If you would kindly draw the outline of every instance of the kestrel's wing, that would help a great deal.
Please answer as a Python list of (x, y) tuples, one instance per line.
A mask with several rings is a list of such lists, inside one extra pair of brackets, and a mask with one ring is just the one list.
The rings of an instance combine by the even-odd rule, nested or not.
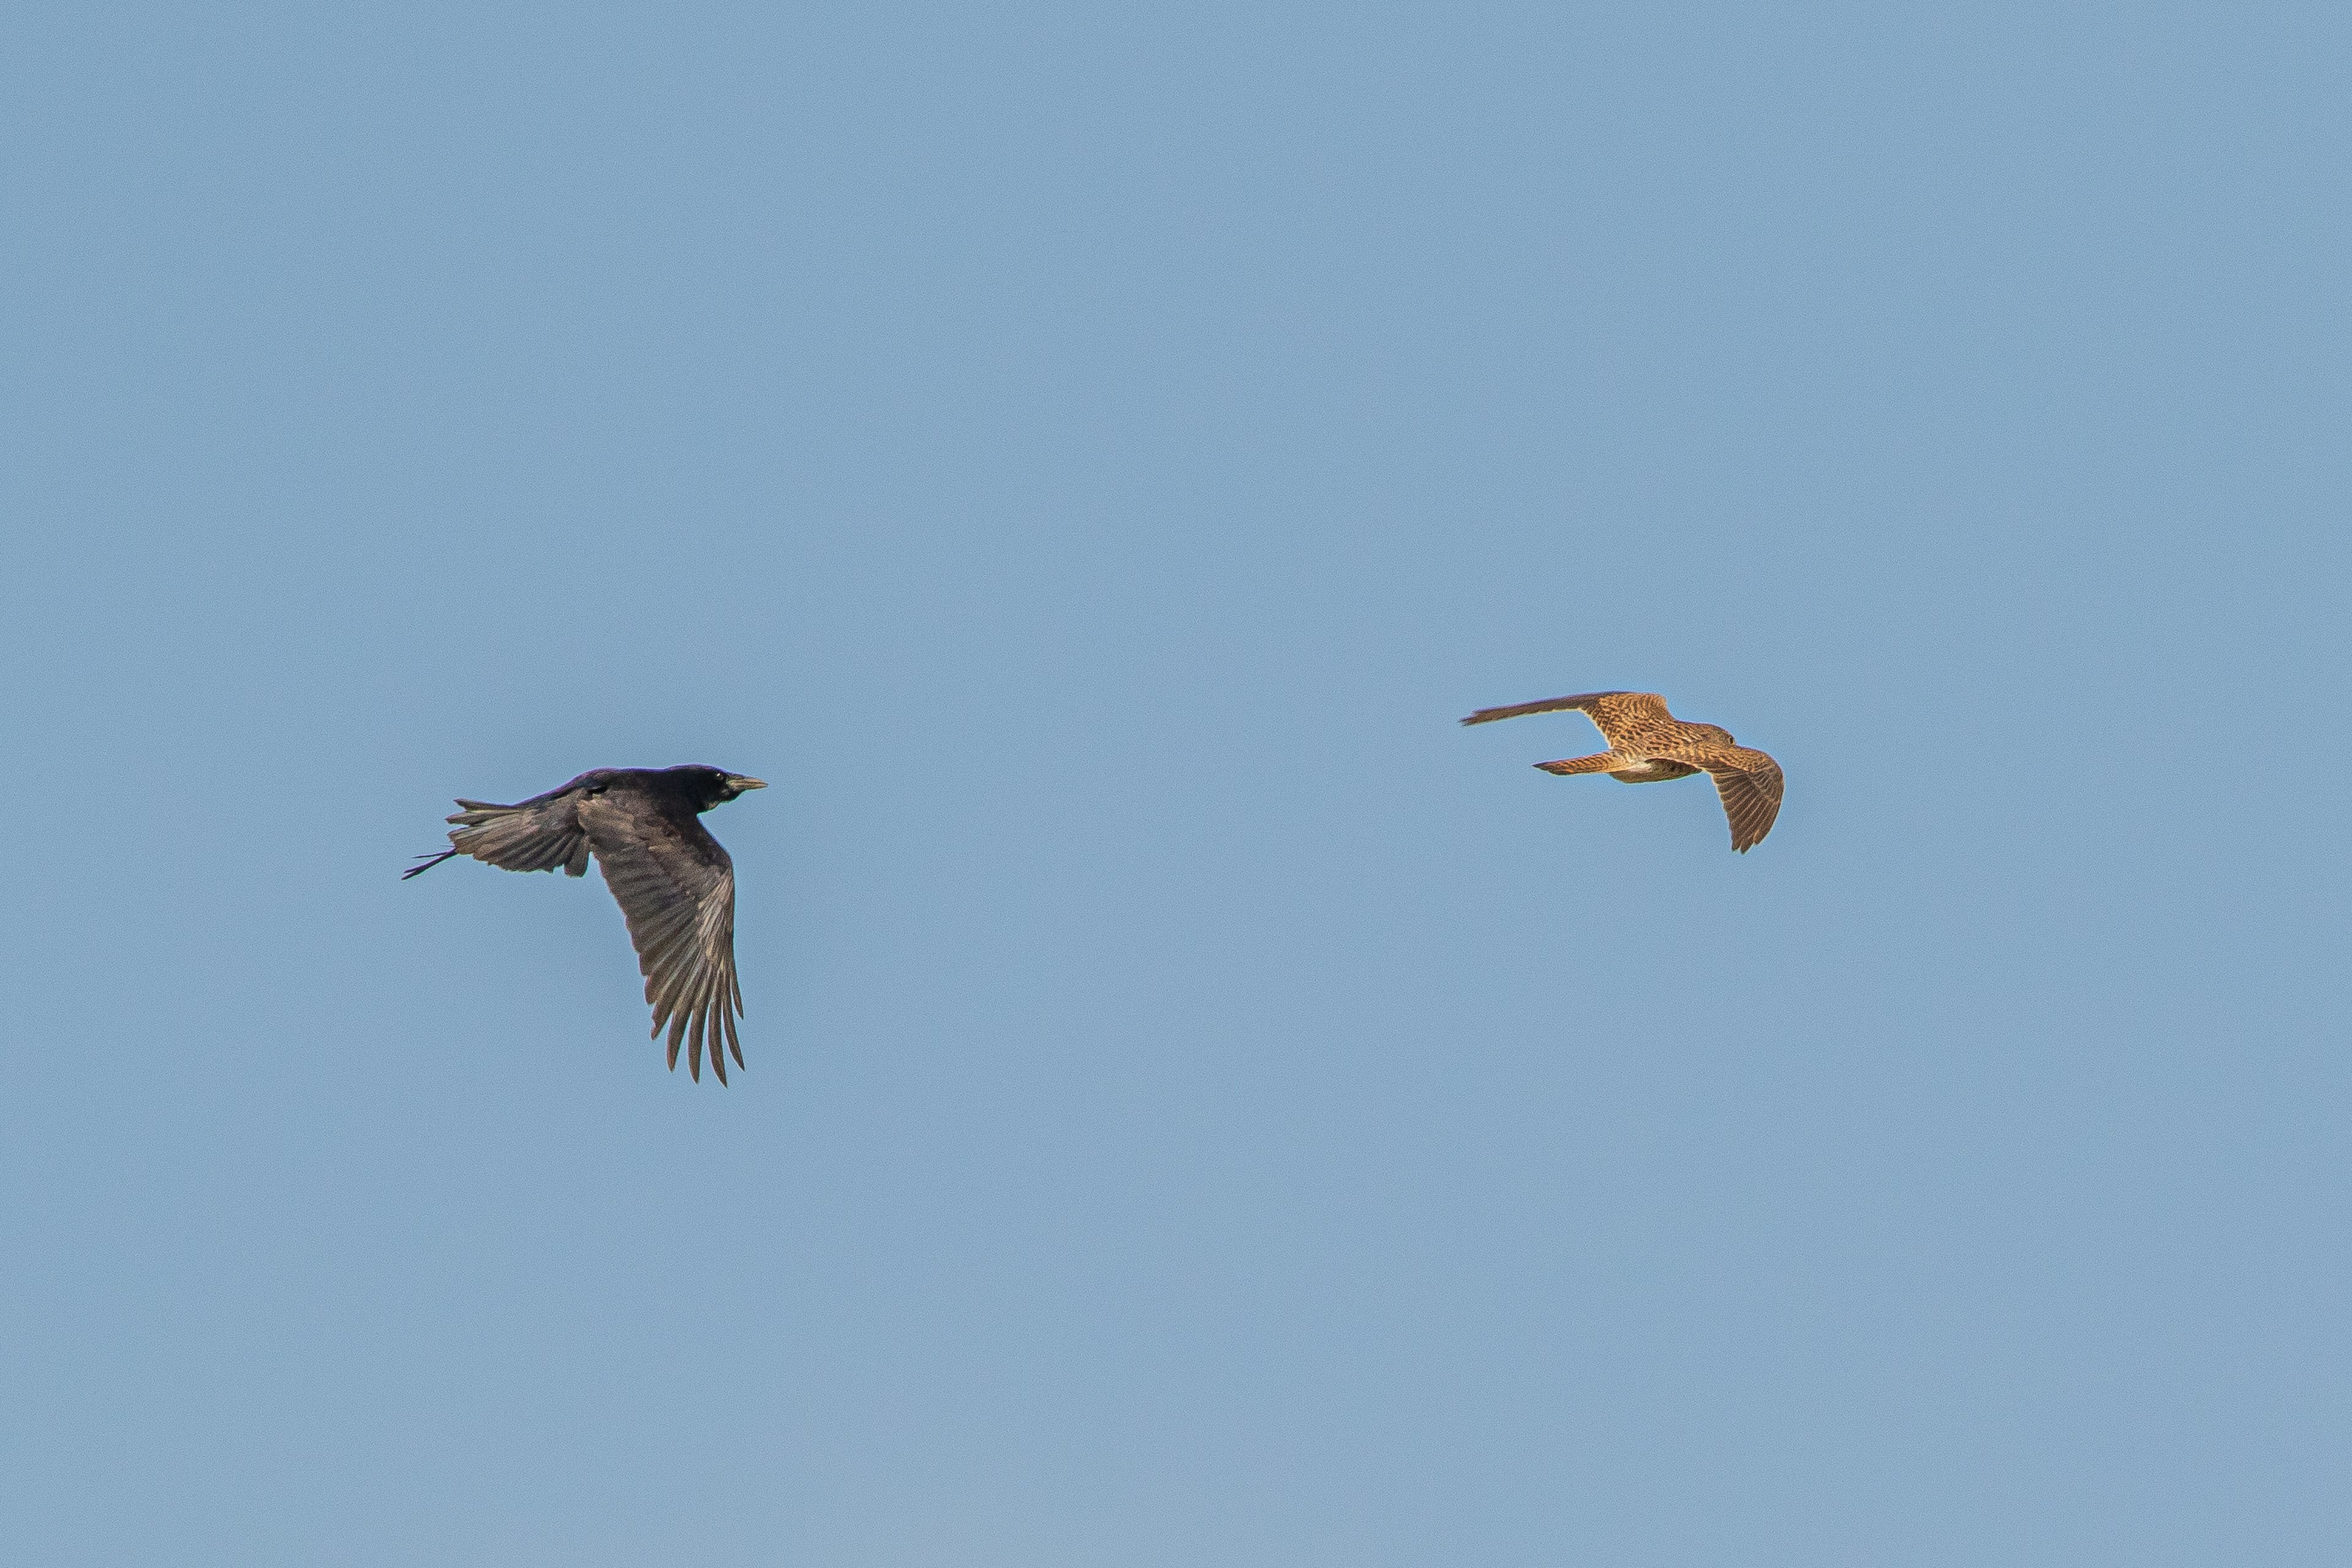
[(690, 1074), (698, 1080), (705, 1040), (720, 1083), (728, 1081), (721, 1037), (739, 1067), (743, 1063), (734, 1019), (743, 1010), (732, 945), (735, 887), (730, 858), (692, 814), (666, 812), (642, 797), (617, 792), (583, 798), (578, 813), (607, 883), (624, 913), (639, 962), (656, 1038), (668, 1026), (668, 1062), (673, 1071), (682, 1038), (688, 1044)]
[(1751, 748), (1717, 743), (1701, 743), (1673, 748), (1663, 755), (1706, 769), (1712, 775), (1729, 822), (1734, 849), (1743, 854), (1761, 841), (1772, 827), (1781, 803), (1784, 780), (1780, 765), (1768, 754)]
[[(469, 855), (497, 868), (523, 871), (552, 870), (560, 867), (574, 877), (585, 875), (591, 849), (577, 817), (578, 795), (561, 791), (514, 805), (504, 805), (459, 798), (456, 803), (466, 809), (446, 819), (456, 826), (448, 835), (454, 853)], [(420, 866), (405, 875), (426, 868)]]
[(1547, 700), (1479, 710), (1461, 721), (1466, 725), (1542, 712), (1575, 710), (1584, 711), (1611, 743), (1612, 750), (1636, 749), (1644, 739), (1656, 739), (1658, 727), (1676, 725), (1662, 696), (1651, 693), (1612, 691), (1575, 695)]

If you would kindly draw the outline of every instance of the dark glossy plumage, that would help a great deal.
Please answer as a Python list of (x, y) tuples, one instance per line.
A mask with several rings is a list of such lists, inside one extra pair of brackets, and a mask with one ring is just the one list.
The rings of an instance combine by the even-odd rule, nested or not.
[(688, 1046), (690, 1074), (698, 1080), (705, 1042), (720, 1083), (727, 1082), (726, 1051), (743, 1065), (735, 1021), (743, 1009), (733, 954), (734, 880), (731, 858), (698, 821), (700, 814), (764, 783), (701, 765), (659, 769), (599, 769), (583, 774), (557, 789), (510, 806), (458, 798), (461, 813), (449, 816), (451, 849), (426, 857), (402, 875), (411, 878), (456, 855), (469, 855), (500, 868), (528, 871), (562, 869), (573, 878), (583, 875), (593, 855), (623, 911), (644, 973), (656, 1037), (668, 1026), (668, 1065), (674, 1069), (682, 1040)]

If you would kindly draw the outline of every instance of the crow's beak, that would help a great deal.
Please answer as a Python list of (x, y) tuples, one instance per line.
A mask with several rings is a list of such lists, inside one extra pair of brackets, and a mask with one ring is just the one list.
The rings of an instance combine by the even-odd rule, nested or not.
[(726, 783), (739, 793), (746, 791), (768, 787), (764, 781), (744, 775), (729, 775)]

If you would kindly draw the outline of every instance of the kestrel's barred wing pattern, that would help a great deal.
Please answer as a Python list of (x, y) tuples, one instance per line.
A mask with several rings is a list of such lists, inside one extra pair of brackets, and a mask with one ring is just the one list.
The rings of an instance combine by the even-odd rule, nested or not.
[(1717, 743), (1676, 747), (1662, 754), (1664, 758), (1705, 768), (1712, 776), (1730, 826), (1734, 850), (1744, 853), (1766, 837), (1778, 816), (1783, 791), (1783, 774), (1770, 755), (1751, 748)]
[(1573, 695), (1544, 700), (1480, 710), (1459, 721), (1465, 726), (1527, 715), (1564, 710), (1580, 710), (1603, 699), (1631, 695), (1619, 692), (1601, 692)]
[(1724, 770), (1712, 773), (1731, 828), (1734, 850), (1744, 854), (1765, 837), (1778, 816), (1783, 788), (1783, 776), (1778, 765), (1768, 758), (1761, 768), (1738, 771)]
[(734, 879), (730, 858), (692, 814), (654, 813), (618, 793), (593, 795), (580, 803), (579, 816), (609, 887), (623, 910), (641, 966), (656, 1037), (668, 1026), (668, 1061), (673, 1069), (682, 1039), (688, 1046), (690, 1074), (698, 1079), (705, 1041), (720, 1083), (728, 1081), (724, 1047), (743, 1065), (735, 1022), (743, 1008), (733, 953)]
[(1547, 700), (1479, 710), (1460, 721), (1467, 725), (1538, 713), (1575, 710), (1584, 711), (1615, 749), (1627, 749), (1628, 739), (1648, 736), (1661, 726), (1671, 727), (1676, 724), (1661, 696), (1650, 693), (1607, 691), (1570, 696)]

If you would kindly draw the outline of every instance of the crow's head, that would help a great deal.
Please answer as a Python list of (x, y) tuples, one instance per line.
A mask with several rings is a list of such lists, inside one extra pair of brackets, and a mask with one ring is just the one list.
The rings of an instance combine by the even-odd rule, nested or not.
[(685, 765), (667, 770), (694, 802), (698, 812), (731, 800), (745, 792), (766, 787), (764, 781), (704, 765)]

